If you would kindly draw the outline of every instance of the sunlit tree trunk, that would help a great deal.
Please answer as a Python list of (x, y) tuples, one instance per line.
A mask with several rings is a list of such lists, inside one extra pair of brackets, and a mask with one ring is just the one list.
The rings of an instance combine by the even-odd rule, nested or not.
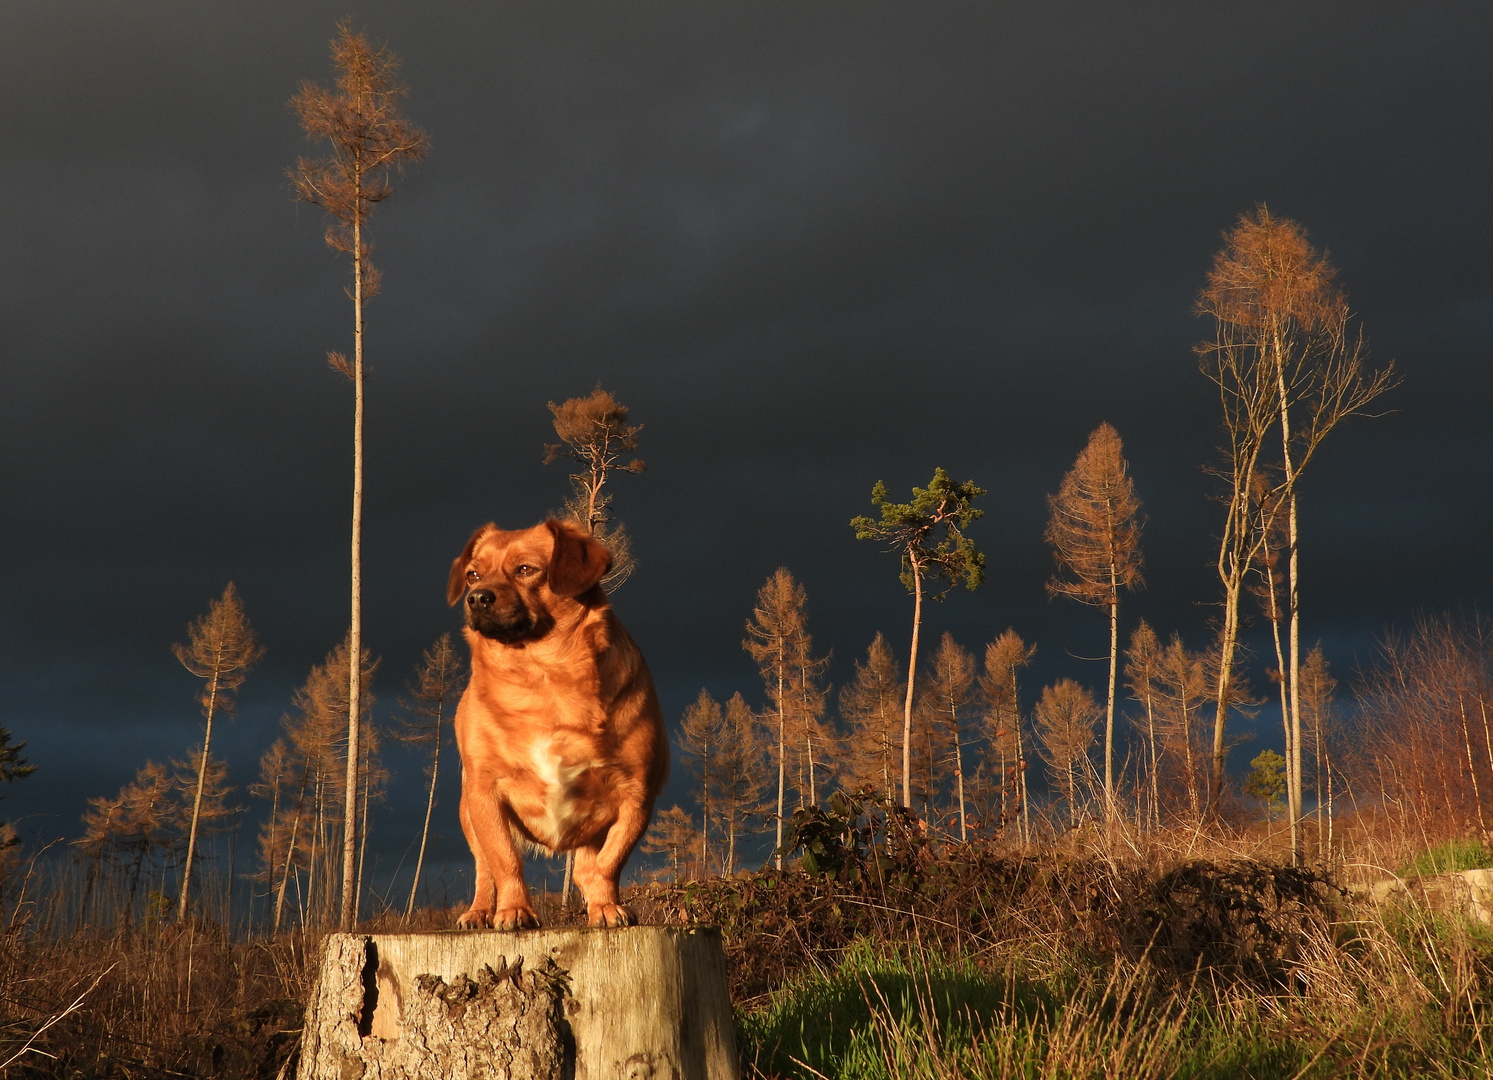
[(914, 585), (915, 605), (903, 723), (902, 784), (902, 805), (909, 810), (912, 806), (911, 773), (912, 720), (917, 657), (918, 657), (922, 601), (922, 588), (921, 565), (916, 559), (910, 559)]
[(217, 699), (218, 677), (216, 671), (211, 678), (208, 705), (206, 711), (206, 724), (203, 748), (199, 767), (188, 839), (188, 844), (181, 891), (179, 914), (180, 921), (184, 922), (189, 918), (190, 887), (203, 795), (208, 767), (211, 735)]

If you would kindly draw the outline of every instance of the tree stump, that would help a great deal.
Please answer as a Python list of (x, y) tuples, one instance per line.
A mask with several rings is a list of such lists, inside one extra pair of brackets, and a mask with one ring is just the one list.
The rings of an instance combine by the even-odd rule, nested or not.
[(739, 1080), (740, 1070), (719, 934), (715, 928), (632, 927), (620, 929), (567, 928), (516, 932), (462, 931), (364, 935), (333, 933), (324, 941), (319, 977), (306, 1013), (298, 1080), (410, 1080), (432, 1077), (496, 1080)]

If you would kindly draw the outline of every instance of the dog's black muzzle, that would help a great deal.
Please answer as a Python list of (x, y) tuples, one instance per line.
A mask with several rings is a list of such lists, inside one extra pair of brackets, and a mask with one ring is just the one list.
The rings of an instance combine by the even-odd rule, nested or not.
[(523, 604), (517, 595), (507, 590), (508, 595), (500, 597), (496, 591), (486, 588), (479, 588), (469, 591), (466, 600), (466, 616), (468, 625), (482, 635), (505, 644), (513, 644), (542, 636), (548, 628), (548, 620), (537, 619)]

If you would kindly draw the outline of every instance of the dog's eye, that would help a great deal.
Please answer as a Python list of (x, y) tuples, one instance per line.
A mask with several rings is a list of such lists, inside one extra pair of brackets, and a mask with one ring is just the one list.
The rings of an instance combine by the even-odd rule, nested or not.
[(475, 570), (468, 570), (466, 573), (466, 579), (469, 584), (474, 584), (479, 581), (481, 576), (479, 572)]
[(529, 564), (521, 564), (514, 571), (515, 575), (521, 577), (527, 577), (537, 573), (537, 568)]

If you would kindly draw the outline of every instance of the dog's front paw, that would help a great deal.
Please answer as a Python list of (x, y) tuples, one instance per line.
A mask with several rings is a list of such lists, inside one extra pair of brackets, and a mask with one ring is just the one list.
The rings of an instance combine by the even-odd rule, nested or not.
[(457, 928), (462, 929), (480, 929), (491, 928), (494, 924), (492, 910), (472, 907), (460, 916), (457, 921)]
[(594, 927), (622, 927), (636, 925), (637, 919), (630, 910), (620, 905), (599, 903), (589, 905), (589, 924)]
[(537, 928), (541, 925), (534, 910), (526, 905), (506, 908), (499, 908), (493, 916), (490, 925), (499, 930), (510, 931)]

